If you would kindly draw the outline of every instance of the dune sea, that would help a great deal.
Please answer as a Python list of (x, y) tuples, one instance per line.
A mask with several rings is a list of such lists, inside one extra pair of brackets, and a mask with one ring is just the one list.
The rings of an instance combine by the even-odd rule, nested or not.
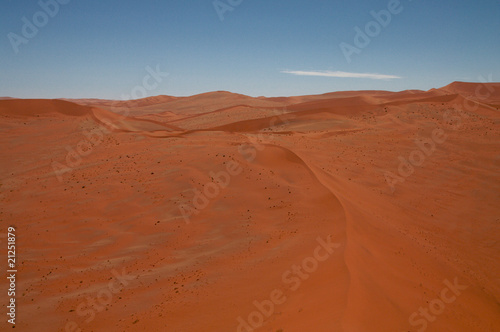
[[(0, 98), (1, 219), (4, 225), (15, 225), (18, 257), (16, 331), (267, 331), (272, 332), (321, 331), (500, 331), (500, 117), (500, 83), (456, 83), (427, 91), (352, 91), (289, 97), (251, 97), (222, 90), (188, 97), (159, 96), (130, 101), (90, 99), (28, 99)], [(6, 292), (1, 293), (2, 304), (8, 301)]]

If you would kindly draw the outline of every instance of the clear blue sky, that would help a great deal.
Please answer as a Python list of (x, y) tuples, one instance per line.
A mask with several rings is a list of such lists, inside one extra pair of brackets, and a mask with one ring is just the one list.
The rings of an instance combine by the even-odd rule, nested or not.
[[(225, 12), (221, 21), (212, 0), (171, 0), (117, 1), (73, 0), (61, 5), (54, 17), (41, 13), (42, 7), (34, 0), (2, 0), (0, 14), (0, 95), (25, 98), (106, 98), (117, 99), (142, 85), (148, 66), (170, 74), (156, 86), (148, 79), (147, 96), (163, 94), (182, 96), (217, 90), (225, 90), (255, 96), (272, 96), (312, 94), (343, 90), (379, 89), (396, 91), (413, 88), (425, 90), (445, 85), (453, 81), (478, 81), (479, 76), (492, 75), (493, 81), (500, 81), (500, 0), (401, 0), (398, 14), (391, 14), (391, 22), (372, 38), (366, 47), (358, 48), (359, 54), (353, 53), (349, 64), (339, 45), (343, 42), (354, 46), (355, 26), (365, 29), (367, 23), (374, 20), (369, 11), (386, 10), (390, 1), (356, 0), (333, 1), (323, 0), (222, 0), (218, 2), (231, 6), (233, 10)], [(41, 26), (35, 35), (25, 27), (29, 39), (23, 36), (23, 16), (32, 24), (34, 20)], [(386, 78), (364, 74), (381, 74), (400, 78)], [(56, 0), (41, 0), (48, 3)]]

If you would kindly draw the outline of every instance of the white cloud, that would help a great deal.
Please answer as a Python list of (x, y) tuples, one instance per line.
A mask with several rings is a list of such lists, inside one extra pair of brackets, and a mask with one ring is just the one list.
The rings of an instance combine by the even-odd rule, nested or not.
[(280, 72), (283, 73), (302, 76), (318, 76), (325, 77), (348, 78), (362, 78), (383, 80), (388, 79), (400, 79), (401, 77), (393, 75), (388, 75), (369, 73), (356, 73), (337, 71), (293, 71), (286, 70)]

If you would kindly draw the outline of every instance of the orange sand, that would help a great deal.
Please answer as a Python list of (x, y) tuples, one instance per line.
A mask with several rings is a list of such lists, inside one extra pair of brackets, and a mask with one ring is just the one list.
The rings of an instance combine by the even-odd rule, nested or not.
[[(0, 100), (2, 252), (6, 253), (5, 237), (7, 225), (16, 225), (18, 266), (16, 331), (77, 331), (76, 325), (83, 331), (249, 331), (238, 322), (263, 319), (256, 331), (363, 331), (500, 331), (500, 227), (500, 84), (455, 83), (437, 90), (392, 92), (377, 91), (341, 92), (315, 96), (254, 98), (221, 91), (183, 98), (161, 96), (128, 102), (93, 100)], [(400, 158), (418, 160), (424, 158), (411, 175), (399, 173)], [(329, 255), (317, 239), (329, 239), (337, 246)], [(194, 206), (195, 192), (205, 190), (211, 197)], [(253, 301), (267, 305), (270, 315), (259, 314)], [(430, 306), (430, 320), (417, 313), (410, 322), (413, 313)], [(455, 282), (463, 286), (457, 295), (447, 287)], [(304, 265), (301, 280), (291, 267)], [(0, 330), (9, 329), (3, 309)], [(0, 299), (7, 304), (4, 279)], [(420, 151), (415, 139), (427, 142)]]

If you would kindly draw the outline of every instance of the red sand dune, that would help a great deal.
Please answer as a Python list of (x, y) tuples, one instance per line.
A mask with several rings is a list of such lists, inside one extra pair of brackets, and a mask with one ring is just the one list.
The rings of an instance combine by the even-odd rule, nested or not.
[(462, 82), (454, 82), (440, 89), (442, 91), (449, 93), (459, 94), (467, 98), (471, 98), (477, 101), (481, 101), (481, 99), (489, 101), (493, 101), (500, 104), (500, 83), (492, 83), (482, 84)]
[(170, 102), (178, 99), (183, 97), (178, 97), (163, 95), (148, 97), (139, 99), (131, 100), (114, 100), (92, 99), (61, 99), (63, 100), (89, 106), (110, 107), (141, 107)]
[[(0, 100), (1, 156), (1, 214), (4, 238), (8, 224), (17, 227), (17, 331), (44, 331), (308, 331), (500, 331), (500, 242), (500, 149), (499, 84), (454, 83), (441, 89), (394, 92), (377, 91), (341, 92), (314, 96), (255, 98), (222, 91), (182, 98), (162, 96), (117, 105), (112, 101), (80, 100)], [(2, 304), (8, 300), (5, 292), (1, 293)], [(9, 327), (3, 320), (0, 330)]]

